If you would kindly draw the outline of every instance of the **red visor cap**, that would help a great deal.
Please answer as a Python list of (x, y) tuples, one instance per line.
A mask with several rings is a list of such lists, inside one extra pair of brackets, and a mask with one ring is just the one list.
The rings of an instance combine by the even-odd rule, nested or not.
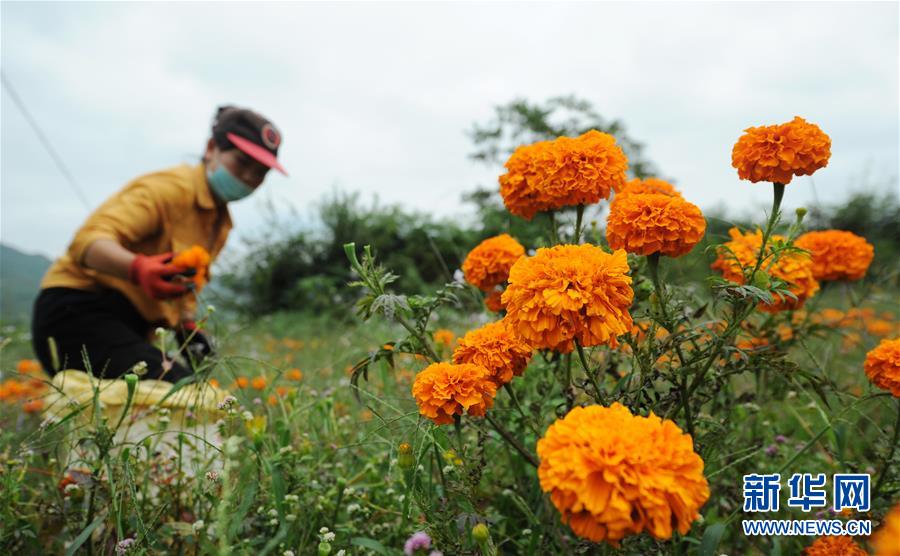
[(265, 166), (276, 169), (281, 173), (286, 176), (288, 175), (286, 171), (280, 164), (275, 155), (263, 147), (233, 133), (230, 132), (225, 135), (239, 150), (250, 156)]

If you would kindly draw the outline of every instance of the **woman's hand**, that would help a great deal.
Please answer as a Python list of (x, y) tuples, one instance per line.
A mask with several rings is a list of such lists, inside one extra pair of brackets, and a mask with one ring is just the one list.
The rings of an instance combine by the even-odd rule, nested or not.
[(112, 239), (98, 239), (89, 245), (84, 255), (84, 266), (119, 278), (126, 279), (139, 286), (150, 297), (156, 299), (170, 299), (182, 296), (190, 290), (185, 284), (181, 274), (187, 272), (186, 268), (170, 264), (173, 254), (147, 255), (133, 253)]
[(135, 255), (128, 269), (128, 279), (133, 283), (140, 286), (147, 295), (155, 299), (173, 299), (183, 295), (189, 291), (188, 287), (180, 283), (173, 282), (177, 275), (185, 273), (188, 269), (170, 263), (173, 257), (172, 252), (156, 255), (145, 255), (141, 254)]

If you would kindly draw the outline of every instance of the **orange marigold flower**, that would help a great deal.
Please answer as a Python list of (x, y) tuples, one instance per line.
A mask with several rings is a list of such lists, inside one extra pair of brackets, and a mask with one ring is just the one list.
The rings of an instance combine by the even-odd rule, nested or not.
[(254, 389), (258, 390), (262, 390), (266, 388), (267, 384), (267, 380), (264, 376), (259, 376), (252, 379), (251, 385)]
[(302, 371), (298, 368), (292, 368), (287, 373), (287, 378), (295, 381), (299, 381), (303, 379), (303, 375)]
[[(739, 340), (735, 344), (736, 348), (746, 351), (754, 351), (758, 349), (760, 350), (769, 346), (769, 342), (766, 338), (754, 336), (748, 338)], [(735, 354), (738, 359), (740, 354)]]
[(65, 487), (71, 484), (77, 484), (76, 480), (71, 474), (67, 474), (59, 481), (57, 486), (59, 491), (65, 495)]
[(419, 412), (439, 425), (452, 423), (454, 415), (466, 413), (475, 416), (483, 416), (492, 405), (497, 388), (486, 369), (477, 365), (467, 364), (456, 365), (447, 363), (433, 363), (417, 374), (411, 391), (419, 408)]
[(90, 480), (91, 476), (91, 471), (86, 468), (74, 467), (67, 470), (59, 481), (57, 487), (61, 494), (67, 497), (65, 487), (71, 484), (80, 484)]
[(868, 556), (866, 551), (859, 546), (850, 536), (823, 536), (818, 538), (809, 546), (804, 549), (804, 556)]
[(900, 397), (900, 338), (882, 340), (879, 345), (867, 353), (864, 365), (865, 372), (871, 382), (877, 387), (891, 392), (894, 397)]
[(507, 172), (499, 177), (500, 192), (507, 210), (512, 214), (531, 220), (537, 212), (544, 211), (551, 209), (542, 195), (542, 185), (545, 179), (545, 175), (553, 164), (552, 141), (542, 141), (533, 144), (520, 146), (512, 154), (505, 164)]
[(788, 341), (794, 337), (794, 330), (789, 324), (783, 323), (778, 325), (776, 331), (778, 334), (781, 341)]
[(477, 329), (469, 331), (459, 342), (453, 354), (453, 362), (457, 364), (470, 363), (483, 367), (489, 372), (491, 380), (500, 386), (512, 380), (513, 376), (518, 376), (522, 374), (531, 358), (533, 351), (523, 340), (516, 335), (510, 327), (507, 320), (502, 320), (487, 324)]
[(871, 538), (872, 547), (874, 550), (874, 556), (900, 556), (900, 520), (900, 505), (896, 505), (885, 515), (882, 526), (877, 530)]
[(573, 340), (578, 339), (582, 346), (608, 345), (615, 348), (618, 344), (617, 337), (631, 331), (632, 319), (628, 311), (633, 299), (633, 294), (625, 250), (618, 250), (610, 254), (592, 244), (564, 245), (539, 249), (534, 257), (523, 257), (511, 269), (508, 287), (501, 297), (507, 308), (507, 318), (514, 331), (534, 348), (546, 348), (568, 353), (574, 347)]
[(201, 291), (208, 281), (211, 258), (208, 252), (202, 246), (194, 245), (192, 247), (176, 255), (172, 261), (173, 265), (194, 269), (197, 273), (191, 278), (196, 287), (197, 292)]
[(620, 200), (630, 195), (643, 194), (659, 194), (668, 196), (681, 197), (681, 193), (671, 184), (664, 180), (656, 178), (650, 178), (642, 179), (636, 178), (627, 182), (621, 191), (617, 192), (613, 199), (611, 206)]
[(33, 374), (40, 373), (42, 370), (41, 364), (37, 360), (29, 359), (24, 359), (18, 361), (16, 365), (16, 369), (18, 373), (25, 374)]
[(796, 117), (790, 122), (782, 124), (747, 128), (735, 145), (732, 154), (732, 166), (738, 170), (739, 177), (753, 182), (766, 181), (775, 183), (788, 184), (795, 175), (811, 175), (818, 169), (826, 166), (830, 157), (831, 139), (817, 125), (806, 122), (803, 118)]
[[(761, 266), (769, 275), (787, 283), (789, 291), (796, 296), (796, 299), (774, 295), (772, 304), (760, 303), (760, 309), (767, 312), (774, 312), (798, 309), (819, 290), (819, 285), (813, 276), (811, 257), (801, 252), (782, 252), (773, 263), (771, 256), (771, 244), (767, 244), (768, 257)], [(755, 266), (762, 241), (762, 232), (758, 229), (753, 233), (742, 233), (735, 227), (728, 232), (732, 239), (721, 246), (718, 251), (718, 258), (710, 267), (720, 270), (725, 278), (739, 284), (745, 284), (744, 269), (751, 269)], [(771, 241), (783, 241), (784, 237), (773, 235)]]
[(576, 138), (560, 137), (553, 141), (544, 141), (517, 148), (506, 163), (507, 173), (500, 176), (500, 191), (507, 209), (514, 214), (530, 220), (538, 212), (582, 204), (592, 204), (609, 197), (611, 191), (618, 191), (624, 186), (628, 160), (612, 135), (592, 130)]
[(250, 380), (245, 377), (237, 377), (235, 383), (238, 388), (243, 389), (247, 388), (249, 385), (249, 381)]
[(834, 326), (839, 325), (841, 321), (845, 318), (844, 312), (833, 308), (825, 308), (811, 316), (811, 318), (814, 322), (828, 326)]
[(22, 409), (24, 413), (29, 414), (37, 413), (42, 410), (44, 406), (44, 401), (40, 398), (37, 398), (28, 400), (23, 404)]
[(521, 257), (525, 255), (525, 248), (509, 234), (502, 234), (484, 240), (469, 252), (462, 265), (464, 276), (467, 282), (484, 291), (488, 291), (507, 280), (510, 268)]
[(877, 317), (874, 309), (867, 307), (862, 308), (852, 308), (848, 309), (844, 317), (840, 322), (840, 326), (845, 327), (855, 327), (864, 328), (867, 322)]
[(880, 319), (876, 319), (866, 323), (866, 330), (870, 335), (880, 337), (886, 337), (900, 333), (900, 328), (898, 325), (887, 320)]
[(456, 335), (453, 331), (446, 329), (439, 329), (434, 332), (432, 336), (434, 340), (437, 344), (442, 345), (447, 347), (451, 347), (453, 343), (456, 339)]
[(537, 442), (537, 452), (541, 461), (538, 471), (541, 488), (549, 494), (562, 519), (579, 536), (595, 542), (606, 541), (615, 546), (625, 536), (646, 530), (657, 539), (670, 539), (674, 527), (682, 534), (686, 534), (710, 494), (707, 481), (703, 474), (704, 462), (694, 451), (691, 437), (670, 420), (663, 420), (652, 413), (647, 417), (636, 416), (618, 402), (609, 407), (595, 406), (575, 408), (548, 428), (544, 437)]
[(215, 388), (220, 388), (220, 384), (218, 380), (214, 378), (209, 378), (208, 383), (209, 385)]
[(862, 237), (847, 231), (835, 230), (827, 230), (804, 233), (796, 240), (795, 245), (811, 252), (814, 278), (821, 281), (852, 280), (858, 280), (864, 277), (874, 257), (874, 247)]
[(485, 305), (488, 310), (494, 312), (499, 312), (505, 309), (505, 305), (502, 301), (502, 291), (498, 290), (494, 290), (487, 295), (485, 299)]
[(610, 247), (614, 249), (624, 249), (628, 252), (639, 255), (649, 255), (657, 253), (671, 257), (678, 257), (687, 253), (702, 239), (706, 229), (706, 221), (700, 209), (680, 197), (660, 194), (630, 194), (618, 199), (611, 207), (607, 222), (606, 234)]
[(31, 389), (23, 382), (13, 379), (6, 379), (0, 386), (0, 401), (7, 400), (17, 400), (31, 393)]

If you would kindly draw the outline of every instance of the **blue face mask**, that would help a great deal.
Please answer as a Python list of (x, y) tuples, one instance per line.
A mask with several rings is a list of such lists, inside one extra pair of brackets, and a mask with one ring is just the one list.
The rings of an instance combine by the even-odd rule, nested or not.
[(219, 200), (225, 203), (242, 199), (253, 193), (254, 190), (229, 172), (221, 163), (215, 170), (211, 172), (207, 171), (208, 182), (213, 193)]

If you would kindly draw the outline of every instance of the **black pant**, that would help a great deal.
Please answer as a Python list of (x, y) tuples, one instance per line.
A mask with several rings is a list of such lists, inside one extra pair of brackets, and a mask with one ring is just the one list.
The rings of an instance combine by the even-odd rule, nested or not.
[[(46, 372), (52, 377), (59, 370), (73, 369), (88, 370), (84, 355), (85, 351), (92, 374), (104, 378), (118, 378), (130, 370), (140, 361), (146, 362), (148, 367), (147, 377), (175, 382), (191, 374), (189, 369), (175, 361), (168, 372), (163, 373), (161, 352), (148, 341), (151, 326), (124, 295), (115, 290), (89, 291), (56, 287), (42, 290), (35, 302), (32, 318), (32, 343), (37, 356)], [(55, 342), (60, 369), (53, 368), (49, 340), (52, 336)]]

